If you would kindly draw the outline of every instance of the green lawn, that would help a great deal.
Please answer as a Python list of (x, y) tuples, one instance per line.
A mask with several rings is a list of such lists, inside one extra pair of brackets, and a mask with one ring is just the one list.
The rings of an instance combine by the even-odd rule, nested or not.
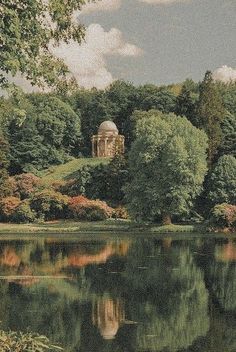
[(74, 159), (70, 161), (67, 163), (57, 166), (50, 167), (50, 168), (42, 172), (42, 178), (45, 183), (50, 183), (57, 180), (66, 180), (73, 179), (77, 177), (77, 171), (86, 165), (91, 165), (106, 164), (111, 160), (108, 158), (77, 158), (79, 159)]
[(37, 224), (12, 224), (0, 223), (0, 234), (33, 233), (43, 233), (47, 232), (52, 233), (73, 233), (96, 232), (112, 232), (116, 233), (120, 232), (139, 233), (156, 233), (160, 234), (175, 233), (192, 233), (196, 232), (200, 233), (205, 231), (204, 227), (197, 225), (164, 225), (144, 224), (138, 224), (133, 222), (129, 220), (121, 220), (111, 219), (106, 221), (88, 222), (62, 221), (48, 222)]

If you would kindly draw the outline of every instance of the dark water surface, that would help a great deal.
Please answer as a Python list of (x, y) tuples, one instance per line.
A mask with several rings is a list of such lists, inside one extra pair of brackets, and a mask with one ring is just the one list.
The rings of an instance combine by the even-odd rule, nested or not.
[(232, 238), (208, 236), (182, 236), (181, 240), (178, 234), (164, 238), (149, 236), (144, 237), (124, 236), (120, 238), (113, 236), (101, 236), (95, 234), (89, 238), (51, 237), (44, 237), (19, 239), (6, 237), (0, 239), (0, 313), (1, 329), (8, 329), (26, 331), (27, 329), (47, 335), (51, 340), (61, 344), (69, 352), (136, 352), (141, 351), (152, 352), (156, 351), (169, 352), (179, 351), (184, 352), (236, 352), (236, 240)]

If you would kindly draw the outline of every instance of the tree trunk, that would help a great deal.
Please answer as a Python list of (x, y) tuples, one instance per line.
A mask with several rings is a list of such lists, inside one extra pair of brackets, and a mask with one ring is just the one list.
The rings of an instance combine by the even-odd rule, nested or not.
[(168, 213), (162, 213), (162, 224), (164, 225), (168, 225), (172, 224), (171, 217), (172, 216)]

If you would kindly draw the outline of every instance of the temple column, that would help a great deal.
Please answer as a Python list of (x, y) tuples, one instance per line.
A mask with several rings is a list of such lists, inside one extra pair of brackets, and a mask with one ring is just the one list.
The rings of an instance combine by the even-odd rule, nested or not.
[(94, 145), (95, 141), (94, 140), (94, 135), (92, 138), (92, 157), (95, 157), (94, 152)]
[(101, 156), (100, 155), (99, 151), (100, 152), (99, 146), (100, 138), (97, 138), (97, 157)]
[(104, 156), (107, 157), (108, 156), (107, 147), (108, 138), (104, 138)]

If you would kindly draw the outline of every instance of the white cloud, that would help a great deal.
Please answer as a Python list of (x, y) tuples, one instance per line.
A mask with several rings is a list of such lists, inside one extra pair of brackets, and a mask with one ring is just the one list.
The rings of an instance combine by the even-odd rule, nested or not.
[(232, 81), (235, 82), (236, 80), (236, 69), (231, 68), (226, 65), (223, 65), (223, 66), (217, 69), (213, 72), (213, 78), (214, 80), (218, 80), (224, 82), (224, 83), (228, 83)]
[(114, 11), (119, 9), (121, 5), (121, 0), (99, 0), (95, 2), (92, 1), (85, 4), (82, 8), (81, 13), (84, 14), (88, 14), (93, 12), (106, 11), (104, 12)]
[(118, 29), (114, 28), (107, 32), (103, 28), (100, 24), (91, 24), (87, 29), (85, 38), (85, 42), (80, 45), (73, 41), (67, 44), (64, 43), (57, 47), (52, 48), (52, 52), (58, 57), (64, 60), (64, 61), (68, 66), (70, 70), (77, 80), (79, 85), (88, 88), (96, 87), (102, 89), (108, 86), (114, 80), (111, 73), (108, 70), (106, 63), (106, 56), (113, 55), (117, 55), (135, 57), (141, 54), (142, 50), (135, 45), (125, 42), (122, 33)]

